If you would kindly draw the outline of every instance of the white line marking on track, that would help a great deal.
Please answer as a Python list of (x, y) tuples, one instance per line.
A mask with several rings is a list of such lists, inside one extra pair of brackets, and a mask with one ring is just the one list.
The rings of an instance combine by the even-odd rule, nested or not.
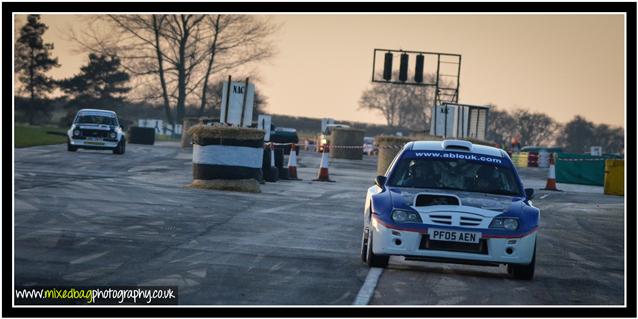
[(354, 305), (367, 305), (369, 302), (373, 294), (377, 284), (379, 278), (383, 271), (383, 268), (371, 267), (369, 271), (364, 282), (357, 295), (353, 304)]
[(549, 196), (551, 194), (546, 194), (542, 196), (541, 195), (540, 199), (543, 199)]

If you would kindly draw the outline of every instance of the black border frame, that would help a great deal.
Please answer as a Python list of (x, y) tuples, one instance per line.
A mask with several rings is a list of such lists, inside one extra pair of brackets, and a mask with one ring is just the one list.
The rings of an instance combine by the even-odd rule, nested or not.
[[(3, 257), (2, 316), (15, 317), (119, 317), (123, 316), (158, 317), (213, 317), (404, 317), (422, 317), (426, 316), (447, 317), (476, 316), (474, 317), (636, 317), (636, 185), (636, 121), (636, 2), (589, 2), (585, 3), (563, 2), (549, 3), (511, 2), (503, 3), (495, 2), (485, 3), (467, 2), (445, 3), (392, 3), (386, 2), (364, 3), (328, 3), (306, 2), (277, 3), (259, 2), (225, 3), (187, 2), (163, 2), (159, 3), (143, 2), (93, 3), (81, 2), (2, 2), (3, 50), (2, 66), (3, 88), (3, 156), (6, 160), (12, 152), (12, 135), (8, 128), (12, 127), (13, 115), (11, 90), (12, 74), (8, 72), (8, 66), (12, 64), (12, 54), (6, 54), (8, 47), (12, 46), (12, 13), (17, 12), (170, 12), (190, 11), (237, 12), (245, 11), (269, 13), (278, 12), (409, 12), (574, 12), (578, 13), (597, 12), (626, 12), (626, 35), (627, 79), (626, 86), (627, 116), (625, 152), (628, 160), (626, 197), (627, 249), (627, 306), (622, 308), (604, 307), (572, 307), (568, 308), (530, 307), (501, 308), (457, 307), (435, 308), (409, 307), (350, 307), (346, 308), (330, 307), (298, 307), (193, 308), (189, 307), (133, 308), (126, 307), (116, 308), (12, 308), (12, 252), (13, 244), (11, 236), (12, 214), (2, 213), (3, 229)], [(12, 172), (10, 161), (5, 160), (3, 164), (4, 208), (13, 200), (13, 194), (8, 194), (13, 182), (6, 177)]]

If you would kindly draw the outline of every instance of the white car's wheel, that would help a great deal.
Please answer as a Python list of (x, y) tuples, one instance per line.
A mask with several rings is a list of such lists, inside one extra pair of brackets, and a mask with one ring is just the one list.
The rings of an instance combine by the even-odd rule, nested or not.
[(514, 265), (512, 264), (508, 265), (508, 273), (512, 274), (515, 279), (524, 280), (532, 280), (534, 275), (535, 267), (536, 244), (535, 242), (533, 255), (531, 263), (527, 265)]
[(367, 248), (367, 261), (368, 266), (373, 267), (379, 267), (383, 268), (387, 267), (389, 260), (389, 256), (379, 255), (374, 254), (373, 249), (372, 251), (373, 243), (373, 232), (369, 231), (368, 233)]
[(67, 140), (67, 150), (70, 152), (75, 152), (77, 151), (77, 147), (72, 145), (70, 142), (70, 140)]
[(361, 253), (360, 251), (361, 258), (364, 263), (367, 262), (367, 254), (368, 246), (367, 242), (368, 238), (367, 239), (366, 233), (365, 226), (364, 229), (362, 233), (361, 248)]
[(114, 150), (113, 148), (113, 153), (116, 154), (121, 155), (125, 153), (125, 141), (123, 137)]

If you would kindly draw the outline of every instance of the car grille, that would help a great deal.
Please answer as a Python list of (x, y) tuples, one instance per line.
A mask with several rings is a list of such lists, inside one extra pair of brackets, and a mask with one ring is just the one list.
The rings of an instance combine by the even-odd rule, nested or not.
[(110, 131), (101, 130), (89, 129), (81, 129), (80, 132), (80, 136), (85, 137), (94, 137), (105, 138), (109, 136)]
[(428, 234), (422, 236), (420, 244), (418, 249), (425, 250), (430, 250), (449, 251), (482, 254), (487, 255), (488, 253), (487, 243), (486, 239), (480, 239), (478, 243), (466, 243), (446, 241), (440, 241), (430, 240)]
[(477, 215), (473, 215), (460, 213), (455, 213), (453, 214), (441, 212), (434, 212), (427, 215), (429, 220), (426, 220), (425, 223), (454, 226), (475, 227), (480, 227), (485, 219)]

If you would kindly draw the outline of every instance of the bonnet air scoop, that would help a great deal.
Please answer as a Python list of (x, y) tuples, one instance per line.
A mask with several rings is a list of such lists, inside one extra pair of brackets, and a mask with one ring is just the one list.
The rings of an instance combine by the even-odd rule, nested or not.
[(441, 194), (418, 194), (415, 199), (415, 207), (423, 206), (444, 205), (449, 205), (458, 206), (460, 205), (460, 201), (458, 197), (449, 195)]
[(471, 151), (472, 147), (472, 143), (468, 141), (462, 140), (444, 140), (443, 142), (442, 140), (442, 145), (443, 149), (448, 150), (458, 150)]

